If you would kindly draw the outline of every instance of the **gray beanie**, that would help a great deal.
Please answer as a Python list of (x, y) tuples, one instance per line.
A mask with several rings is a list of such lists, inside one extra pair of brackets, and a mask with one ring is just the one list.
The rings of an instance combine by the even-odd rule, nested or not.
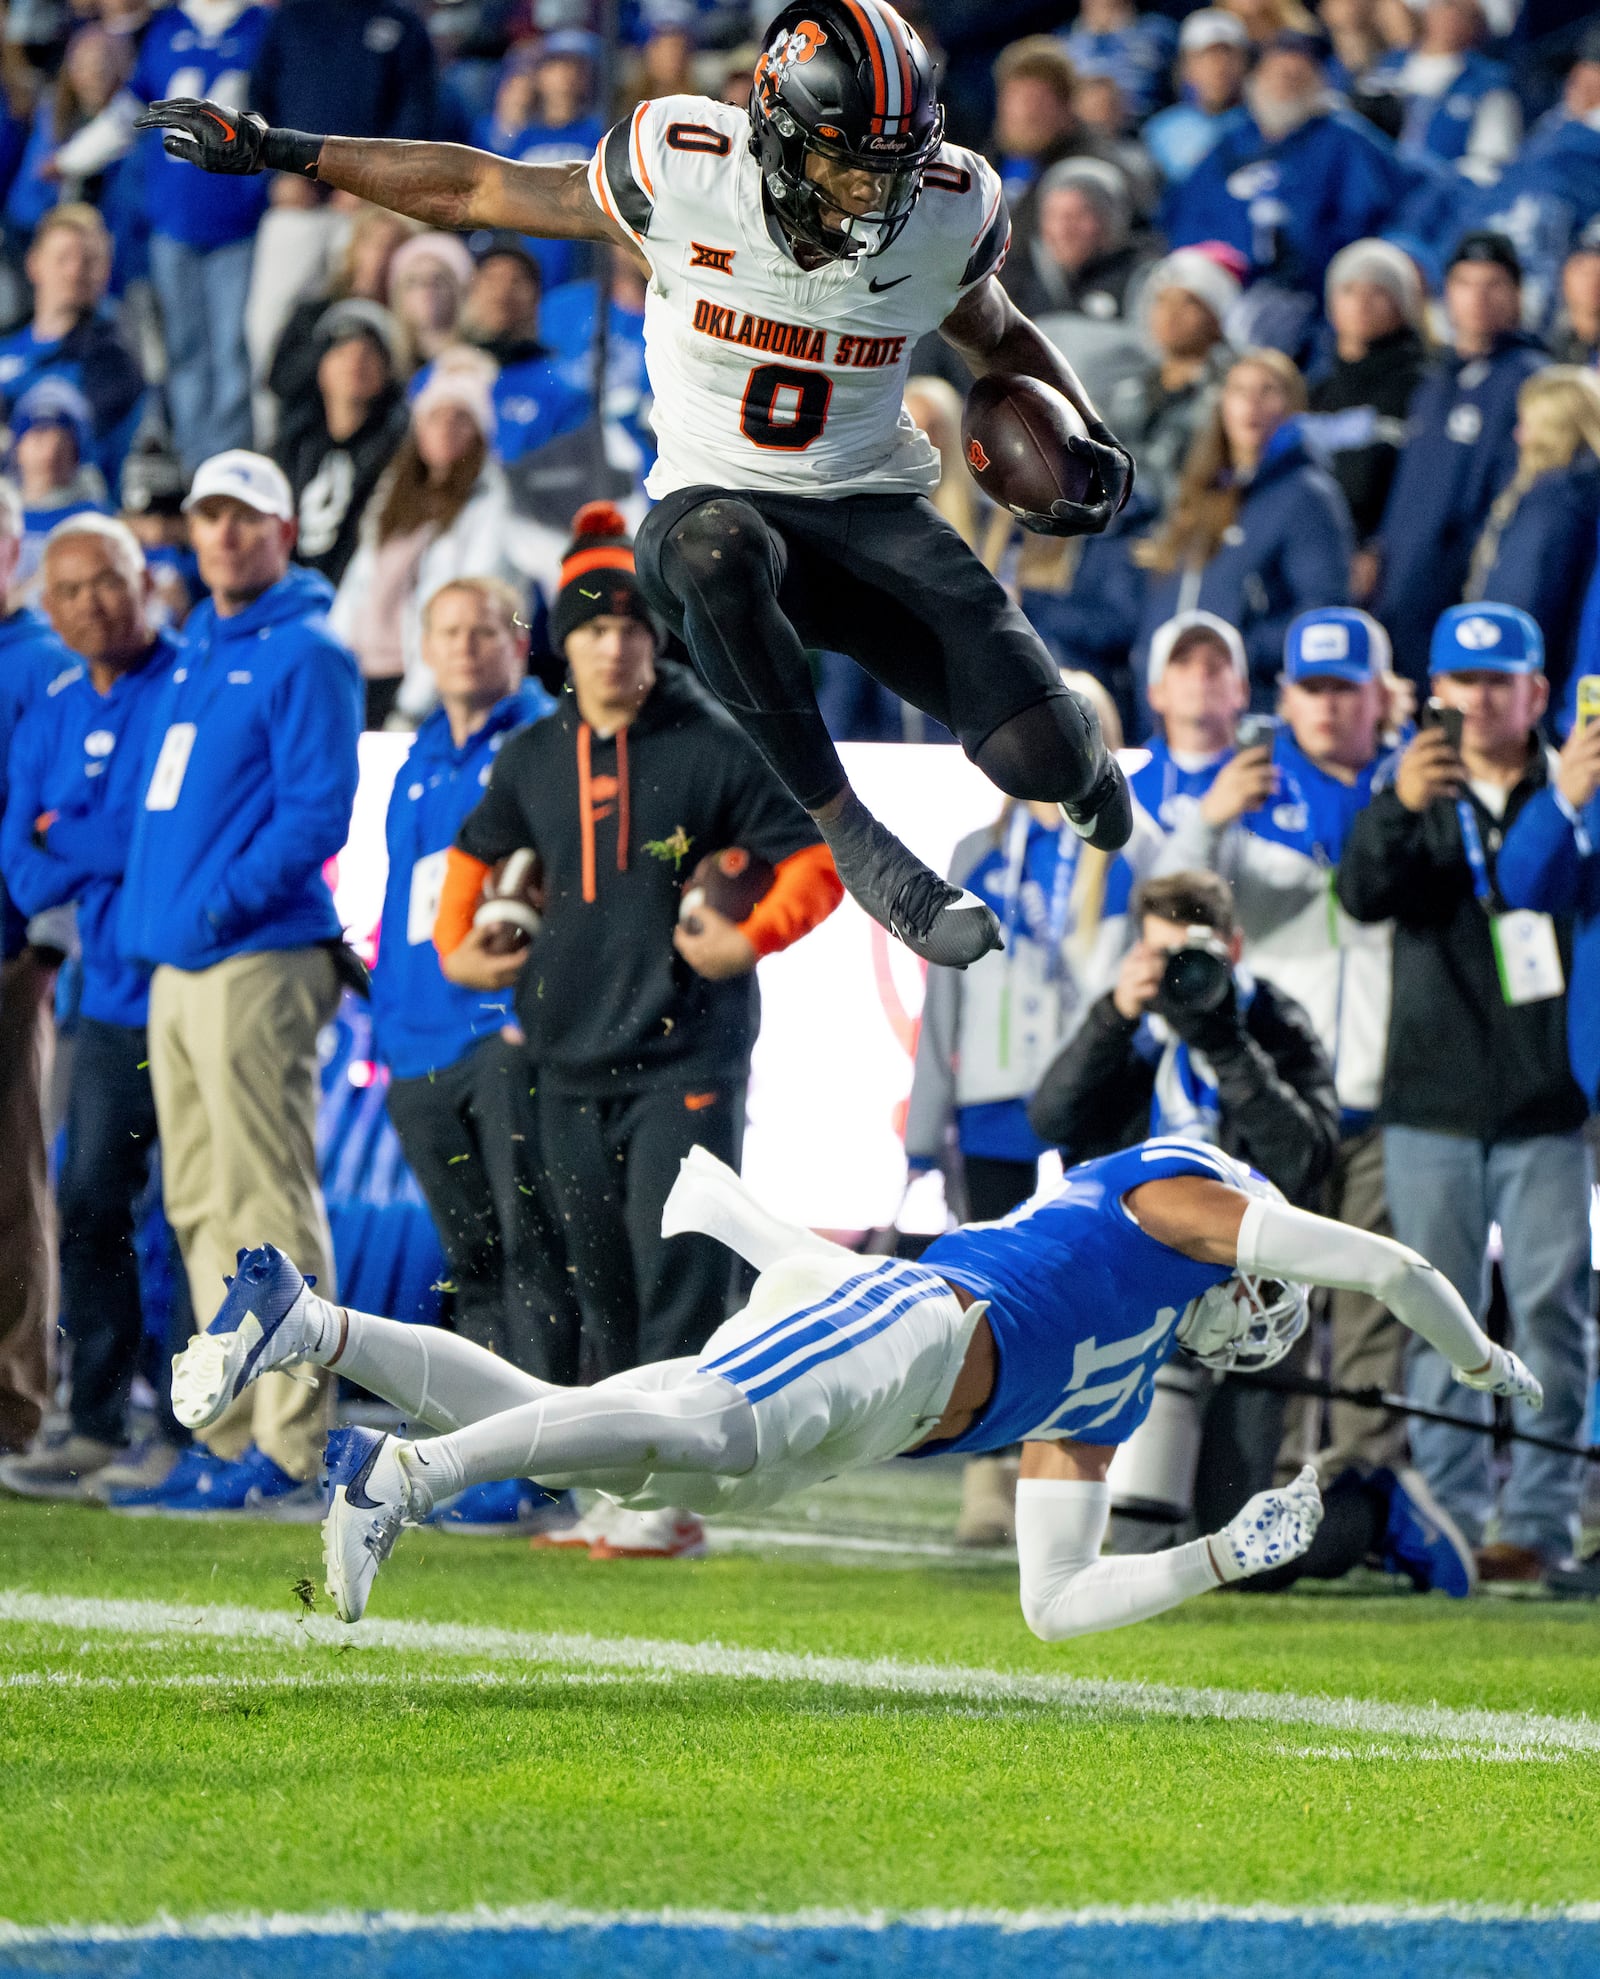
[(1406, 324), (1416, 331), (1422, 329), (1425, 301), (1422, 279), (1415, 264), (1399, 247), (1375, 237), (1355, 241), (1336, 254), (1329, 266), (1325, 284), (1325, 301), (1330, 305), (1336, 289), (1362, 280), (1382, 289), (1390, 296)]
[(1115, 165), (1087, 156), (1073, 156), (1060, 161), (1045, 172), (1039, 182), (1038, 199), (1039, 204), (1053, 191), (1070, 188), (1078, 192), (1093, 205), (1100, 217), (1107, 236), (1107, 247), (1112, 250), (1125, 244), (1132, 223), (1133, 201), (1127, 179)]

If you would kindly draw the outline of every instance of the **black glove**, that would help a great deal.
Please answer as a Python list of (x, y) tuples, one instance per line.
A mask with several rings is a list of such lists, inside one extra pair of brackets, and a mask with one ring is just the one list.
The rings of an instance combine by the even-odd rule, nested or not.
[(323, 139), (302, 133), (271, 128), (260, 115), (193, 98), (176, 98), (152, 103), (135, 121), (136, 130), (161, 130), (166, 153), (210, 172), (227, 175), (250, 175), (269, 168), (313, 175)]
[(1078, 503), (1056, 501), (1047, 514), (1022, 515), (1018, 520), (1033, 533), (1068, 537), (1102, 532), (1127, 503), (1134, 484), (1135, 470), (1132, 456), (1103, 423), (1097, 419), (1087, 425), (1088, 438), (1075, 437), (1068, 442), (1068, 451), (1088, 461), (1094, 470), (1089, 499)]

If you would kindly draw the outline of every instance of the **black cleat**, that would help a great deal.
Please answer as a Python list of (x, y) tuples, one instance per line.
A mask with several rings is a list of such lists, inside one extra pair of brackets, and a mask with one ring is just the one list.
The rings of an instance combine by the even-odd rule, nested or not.
[(999, 921), (979, 898), (938, 878), (851, 794), (843, 812), (831, 821), (815, 820), (832, 854), (842, 883), (864, 911), (924, 960), (947, 967), (965, 968), (989, 951), (1003, 948)]
[(1115, 760), (1108, 757), (1105, 769), (1082, 800), (1074, 804), (1063, 803), (1060, 807), (1073, 831), (1091, 848), (1114, 853), (1126, 844), (1132, 833), (1133, 815), (1131, 794), (1124, 774)]

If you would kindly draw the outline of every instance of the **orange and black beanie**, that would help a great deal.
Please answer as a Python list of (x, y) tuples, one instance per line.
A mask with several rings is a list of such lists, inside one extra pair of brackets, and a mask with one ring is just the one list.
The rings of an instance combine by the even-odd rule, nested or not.
[(587, 621), (602, 616), (632, 617), (649, 626), (660, 641), (661, 630), (646, 602), (636, 574), (633, 544), (622, 512), (611, 502), (597, 501), (582, 506), (573, 520), (574, 535), (561, 564), (560, 585), (551, 614), (550, 627), (553, 646), (559, 651), (568, 635)]

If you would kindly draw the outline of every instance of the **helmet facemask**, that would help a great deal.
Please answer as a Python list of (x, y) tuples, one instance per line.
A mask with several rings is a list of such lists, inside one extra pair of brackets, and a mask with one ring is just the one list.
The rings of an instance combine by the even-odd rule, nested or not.
[[(942, 141), (943, 111), (940, 107), (934, 139), (905, 161), (863, 157), (805, 133), (781, 105), (758, 121), (752, 105), (757, 154), (768, 196), (785, 233), (834, 261), (881, 254), (903, 231), (920, 192), (923, 167), (936, 155)], [(826, 187), (807, 171), (807, 156), (814, 156), (844, 170), (873, 175), (882, 187), (870, 211), (857, 214), (829, 199)]]
[(1236, 1270), (1230, 1277), (1189, 1302), (1175, 1330), (1178, 1343), (1204, 1365), (1222, 1372), (1262, 1370), (1283, 1359), (1308, 1322), (1308, 1292), (1302, 1284), (1262, 1278)]

